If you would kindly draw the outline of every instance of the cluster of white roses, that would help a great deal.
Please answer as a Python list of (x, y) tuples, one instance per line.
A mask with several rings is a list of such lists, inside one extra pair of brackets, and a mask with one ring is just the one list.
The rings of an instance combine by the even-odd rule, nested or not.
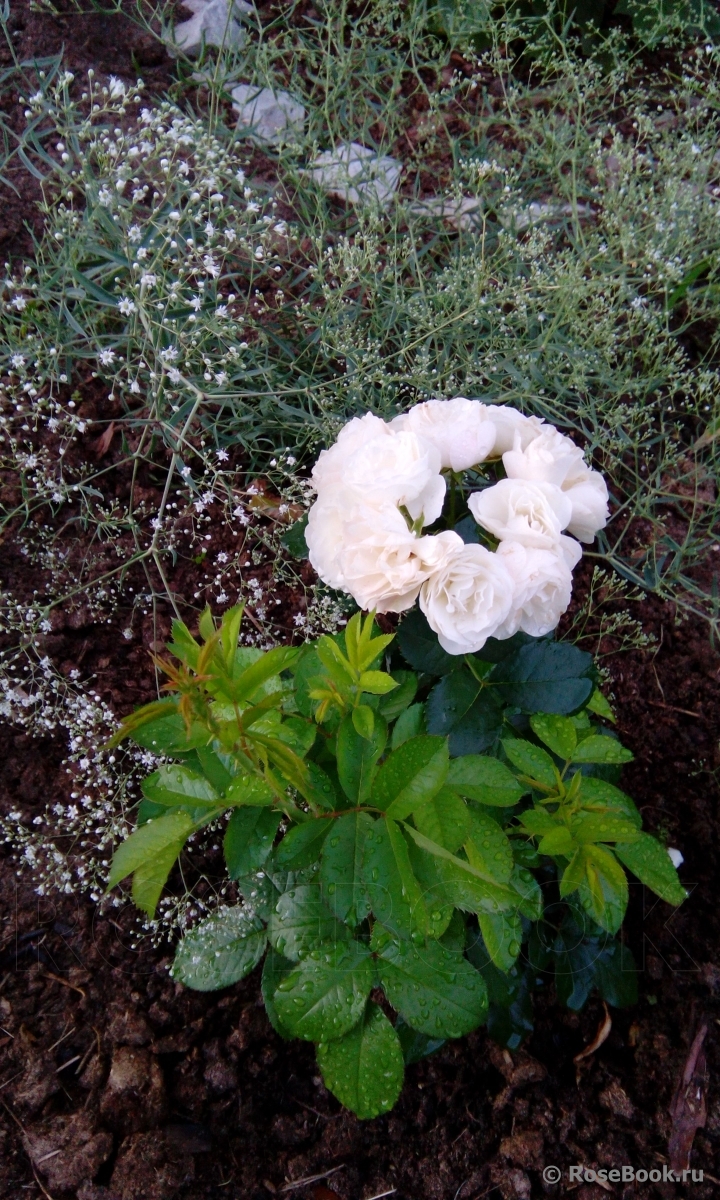
[[(388, 423), (370, 413), (348, 422), (331, 448), (321, 453), (311, 476), (318, 496), (310, 511), (306, 537), (311, 563), (324, 583), (349, 593), (364, 610), (403, 612), (419, 597), (420, 606), (443, 648), (453, 655), (480, 650), (489, 636), (506, 639), (519, 630), (538, 637), (553, 630), (571, 600), (572, 570), (583, 554), (577, 539), (589, 543), (608, 520), (608, 491), (603, 477), (585, 464), (582, 450), (550, 424), (507, 407), (461, 398), (424, 402)], [(507, 477), (471, 495), (467, 504), (477, 524), (499, 541), (495, 551), (479, 544), (467, 544), (452, 530), (424, 536), (421, 531), (441, 516), (447, 485), (443, 472), (460, 472), (500, 457)]]

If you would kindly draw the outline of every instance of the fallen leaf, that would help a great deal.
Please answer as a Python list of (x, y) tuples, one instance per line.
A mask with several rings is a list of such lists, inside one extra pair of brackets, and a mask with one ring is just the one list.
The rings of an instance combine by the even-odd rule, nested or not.
[(671, 1169), (676, 1173), (689, 1169), (691, 1153), (696, 1130), (705, 1126), (707, 1112), (706, 1101), (707, 1070), (703, 1044), (708, 1031), (708, 1024), (703, 1024), (695, 1036), (670, 1107), (672, 1127), (668, 1148)]
[(115, 433), (116, 427), (115, 422), (112, 420), (106, 429), (94, 444), (95, 455), (99, 458), (104, 457), (108, 452)]
[(612, 1028), (612, 1021), (606, 1004), (603, 1001), (604, 1016), (592, 1041), (581, 1051), (575, 1056), (573, 1060), (576, 1067), (576, 1079), (579, 1083), (581, 1072), (580, 1064), (595, 1053), (598, 1048), (607, 1040)]

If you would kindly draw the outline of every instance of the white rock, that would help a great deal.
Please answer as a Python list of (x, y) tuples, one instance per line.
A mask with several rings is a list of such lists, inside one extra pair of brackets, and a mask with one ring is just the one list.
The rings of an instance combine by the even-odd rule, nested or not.
[(322, 152), (304, 173), (312, 178), (330, 194), (355, 204), (374, 202), (386, 208), (397, 190), (403, 165), (391, 156), (379, 156), (372, 150), (358, 143), (341, 143), (335, 150)]
[(684, 861), (684, 857), (681, 852), (681, 851), (675, 848), (669, 847), (667, 850), (668, 855), (676, 869), (680, 867)]
[(243, 0), (184, 0), (183, 6), (189, 9), (194, 15), (188, 20), (176, 26), (173, 34), (175, 44), (187, 53), (192, 53), (200, 49), (203, 42), (207, 45), (234, 47), (242, 46), (247, 32), (237, 17), (241, 14), (254, 12), (252, 5)]
[[(516, 232), (524, 232), (533, 225), (560, 220), (564, 217), (574, 215), (575, 210), (572, 204), (567, 203), (563, 204), (540, 202), (532, 202), (523, 210), (506, 211), (498, 215), (499, 222), (506, 229), (514, 228)], [(578, 217), (588, 217), (594, 215), (591, 206), (583, 204), (578, 204), (576, 208)]]
[(305, 107), (287, 92), (282, 90), (275, 92), (268, 88), (259, 88), (246, 84), (240, 84), (232, 89), (233, 108), (238, 112), (238, 128), (250, 130), (249, 135), (259, 141), (275, 144), (294, 135), (302, 135), (306, 112)]
[(458, 198), (434, 196), (416, 202), (409, 206), (409, 212), (415, 215), (446, 220), (454, 229), (466, 231), (476, 229), (482, 222), (482, 203), (479, 198), (463, 196)]

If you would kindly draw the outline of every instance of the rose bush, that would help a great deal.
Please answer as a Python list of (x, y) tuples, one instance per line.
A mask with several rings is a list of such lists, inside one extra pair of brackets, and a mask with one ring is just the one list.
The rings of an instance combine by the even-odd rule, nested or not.
[[(460, 397), (423, 402), (388, 423), (371, 414), (349, 421), (330, 450), (322, 451), (311, 477), (318, 497), (309, 514), (306, 539), (310, 561), (325, 583), (349, 593), (361, 607), (382, 612), (403, 612), (418, 599), (430, 625), (449, 654), (478, 652), (490, 636), (502, 640), (519, 631), (539, 637), (553, 629), (571, 600), (572, 570), (583, 555), (579, 542), (591, 542), (608, 521), (608, 491), (603, 476), (585, 463), (582, 449), (553, 426), (508, 407)], [(446, 511), (451, 529), (430, 530)]]

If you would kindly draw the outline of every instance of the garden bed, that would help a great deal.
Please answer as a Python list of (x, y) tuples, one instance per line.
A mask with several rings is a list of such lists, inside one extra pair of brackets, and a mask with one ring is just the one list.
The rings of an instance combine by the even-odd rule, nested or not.
[[(321, 1083), (310, 1045), (281, 1040), (264, 1014), (259, 971), (220, 993), (195, 993), (170, 980), (173, 947), (163, 935), (145, 936), (131, 904), (101, 908), (80, 891), (36, 890), (37, 880), (8, 848), (0, 867), (0, 1195), (77, 1196), (78, 1200), (185, 1200), (311, 1195), (316, 1200), (365, 1200), (390, 1193), (400, 1200), (477, 1200), (492, 1193), (508, 1200), (571, 1194), (583, 1199), (685, 1195), (675, 1184), (571, 1182), (569, 1167), (664, 1169), (672, 1135), (691, 1146), (694, 1122), (676, 1094), (696, 1037), (708, 1029), (691, 1080), (707, 1107), (706, 1123), (695, 1134), (691, 1165), (706, 1175), (687, 1192), (699, 1198), (713, 1196), (720, 1180), (720, 1098), (717, 1091), (720, 966), (718, 774), (720, 770), (720, 662), (685, 582), (674, 599), (616, 589), (586, 561), (576, 574), (573, 603), (561, 627), (599, 657), (618, 719), (617, 732), (636, 757), (622, 775), (648, 830), (682, 851), (688, 900), (675, 911), (635, 883), (623, 934), (640, 968), (640, 999), (635, 1007), (608, 1011), (596, 997), (578, 1014), (558, 1005), (549, 981), (535, 995), (535, 1031), (519, 1051), (502, 1050), (481, 1029), (411, 1066), (394, 1112), (364, 1123), (343, 1109)], [(258, 643), (301, 641), (306, 628), (333, 627), (328, 605), (307, 562), (298, 562), (279, 542), (300, 492), (282, 493), (282, 480), (237, 446), (222, 463), (222, 475), (241, 491), (246, 520), (232, 522), (225, 499), (207, 502), (197, 523), (179, 506), (174, 557), (131, 564), (111, 605), (83, 591), (53, 609), (32, 650), (52, 664), (53, 679), (87, 691), (97, 709), (119, 717), (158, 694), (152, 661), (168, 636), (175, 607), (191, 625), (205, 601), (230, 603), (249, 592), (253, 636)], [(14, 15), (20, 57), (56, 54), (67, 40), (66, 66), (134, 80), (133, 63), (140, 64), (150, 91), (161, 95), (174, 77), (174, 64), (128, 22), (122, 51), (119, 16), (78, 16)], [(82, 364), (74, 379), (76, 415), (92, 423), (69, 450), (72, 468), (103, 467), (102, 503), (135, 490), (145, 531), (162, 500), (170, 453), (160, 444), (138, 469), (120, 432), (128, 412)], [(20, 612), (84, 570), (94, 580), (133, 552), (132, 530), (101, 544), (76, 507), (49, 521), (55, 558), (27, 555), (27, 520), (10, 521), (0, 551), (3, 585)], [(67, 731), (12, 725), (1, 729), (1, 815), (19, 811), (27, 829), (54, 802), (70, 805), (80, 766), (68, 762)], [(662, 532), (681, 544), (698, 506), (712, 503), (713, 481), (690, 467), (677, 484), (663, 480)], [(704, 311), (676, 312), (689, 362), (711, 371), (716, 363), (715, 326)], [(224, 876), (220, 847), (208, 844), (188, 855), (187, 878), (195, 902), (210, 904)], [(36, 186), (15, 166), (21, 193), (4, 211), (5, 255), (31, 256), (31, 244), (23, 227)], [(718, 548), (708, 540), (692, 561), (687, 581), (711, 596)], [(414, 155), (425, 141), (424, 104), (418, 103), (407, 139)], [(624, 542), (625, 564), (653, 538), (641, 523)], [(450, 173), (448, 146), (432, 133), (430, 155)], [(52, 461), (62, 443), (44, 429), (35, 444)], [(273, 163), (257, 151), (253, 177), (269, 181)], [(227, 582), (227, 562), (251, 568), (238, 580)], [(693, 439), (702, 432), (695, 413), (682, 416)], [(19, 504), (13, 479), (6, 477), (8, 508)], [(542, 1171), (551, 1165), (564, 1172), (559, 1187)], [(432, 171), (419, 173), (421, 195), (431, 187)], [(584, 1057), (602, 1029), (607, 1037)], [(487, 136), (504, 140), (502, 123)], [(682, 497), (672, 513), (666, 497)], [(310, 252), (303, 243), (293, 262)]]

